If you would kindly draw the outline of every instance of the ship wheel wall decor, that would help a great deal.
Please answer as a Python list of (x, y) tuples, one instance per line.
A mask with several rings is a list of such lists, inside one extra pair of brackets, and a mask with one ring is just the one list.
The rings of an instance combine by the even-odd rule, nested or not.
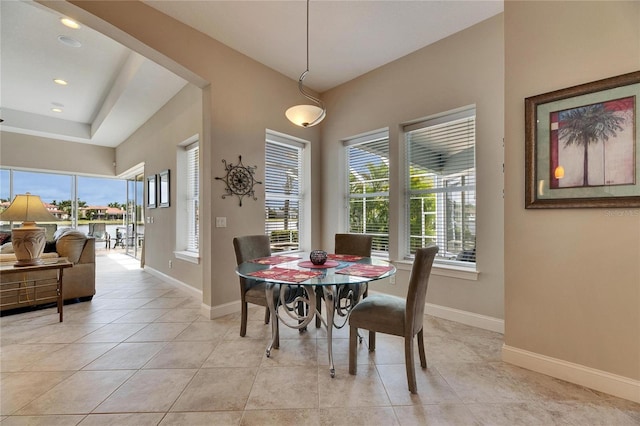
[(223, 158), (222, 162), (225, 164), (226, 176), (224, 177), (215, 177), (216, 180), (222, 180), (226, 185), (225, 192), (222, 196), (223, 199), (229, 196), (237, 195), (239, 199), (239, 205), (242, 206), (242, 199), (246, 196), (252, 197), (255, 201), (256, 199), (253, 187), (257, 184), (262, 184), (262, 182), (256, 180), (254, 175), (257, 168), (257, 166), (246, 166), (242, 164), (242, 156), (239, 156), (238, 164), (228, 163)]

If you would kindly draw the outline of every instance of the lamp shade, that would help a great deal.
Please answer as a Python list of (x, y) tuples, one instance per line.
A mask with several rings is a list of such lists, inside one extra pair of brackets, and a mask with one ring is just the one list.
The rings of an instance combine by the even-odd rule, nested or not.
[(17, 195), (7, 209), (0, 213), (0, 220), (5, 221), (20, 221), (26, 224), (32, 224), (39, 221), (55, 221), (59, 220), (47, 210), (39, 196), (27, 193)]
[(305, 104), (306, 105), (298, 105), (288, 108), (285, 113), (286, 116), (292, 123), (301, 127), (308, 127), (313, 126), (321, 122), (324, 118), (326, 114), (326, 111), (318, 106)]

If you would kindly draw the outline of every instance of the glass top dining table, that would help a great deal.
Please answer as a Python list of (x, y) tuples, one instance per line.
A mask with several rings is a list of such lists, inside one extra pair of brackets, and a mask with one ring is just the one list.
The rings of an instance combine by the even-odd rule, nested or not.
[[(277, 254), (266, 258), (256, 259), (238, 265), (235, 272), (244, 278), (265, 282), (267, 300), (271, 316), (272, 338), (266, 349), (266, 356), (270, 357), (272, 349), (278, 349), (279, 345), (278, 327), (280, 322), (289, 327), (304, 330), (311, 320), (317, 317), (326, 326), (329, 363), (331, 376), (336, 377), (332, 351), (332, 328), (341, 328), (347, 324), (349, 313), (361, 298), (366, 288), (365, 283), (384, 279), (395, 274), (396, 268), (388, 262), (379, 258), (329, 254), (325, 265), (313, 265), (309, 260), (309, 253), (292, 253), (290, 254)], [(316, 298), (319, 294), (324, 299), (326, 308), (326, 319), (316, 308)], [(305, 306), (298, 310), (300, 302)]]

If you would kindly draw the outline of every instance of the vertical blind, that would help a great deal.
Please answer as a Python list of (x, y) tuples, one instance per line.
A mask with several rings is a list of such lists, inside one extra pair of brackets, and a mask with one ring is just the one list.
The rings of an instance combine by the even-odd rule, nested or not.
[(475, 108), (468, 108), (404, 127), (406, 152), (408, 232), (408, 251), (412, 256), (418, 248), (433, 244), (438, 245), (440, 249), (437, 260), (475, 262), (476, 214), (475, 139)]
[(349, 227), (348, 232), (373, 235), (373, 242), (372, 249), (374, 253), (383, 254), (388, 254), (389, 234), (389, 148), (388, 130), (345, 142), (349, 181), (348, 196), (348, 207)]
[(303, 145), (294, 141), (281, 141), (285, 138), (278, 137), (278, 142), (270, 139), (277, 139), (272, 137), (267, 140), (266, 145), (265, 172), (265, 233), (269, 236), (273, 251), (299, 250), (300, 234), (300, 226), (303, 190), (302, 171)]
[(187, 230), (188, 234), (186, 250), (192, 252), (199, 252), (199, 145), (195, 143), (186, 147), (187, 159)]

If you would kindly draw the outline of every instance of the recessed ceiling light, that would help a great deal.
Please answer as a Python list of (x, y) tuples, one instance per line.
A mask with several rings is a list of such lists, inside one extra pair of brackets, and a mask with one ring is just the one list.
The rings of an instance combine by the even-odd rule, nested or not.
[(73, 20), (69, 18), (61, 18), (60, 20), (62, 24), (70, 28), (75, 29), (79, 29), (80, 27), (80, 25), (76, 22)]
[(51, 110), (52, 112), (61, 113), (63, 112), (62, 108), (52, 108)]
[(60, 103), (56, 102), (52, 102), (52, 105), (56, 107), (60, 107), (60, 108), (64, 107), (64, 105)]
[(59, 35), (58, 37), (58, 41), (67, 46), (71, 47), (78, 48), (82, 46), (82, 43), (72, 38), (63, 35)]
[(55, 79), (53, 80), (56, 84), (64, 86), (68, 85), (68, 82), (62, 79)]

